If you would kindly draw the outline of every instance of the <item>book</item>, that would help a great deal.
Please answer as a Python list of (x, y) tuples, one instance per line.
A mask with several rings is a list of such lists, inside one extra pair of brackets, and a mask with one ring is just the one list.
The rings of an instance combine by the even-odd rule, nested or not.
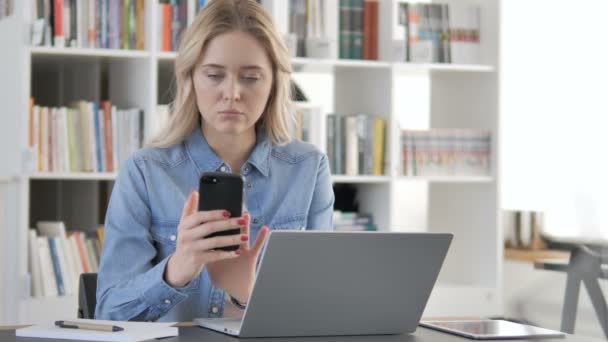
[(58, 295), (58, 290), (55, 278), (55, 272), (52, 260), (49, 244), (48, 238), (44, 237), (36, 237), (38, 252), (43, 294), (46, 297), (52, 297)]
[(37, 231), (34, 229), (30, 229), (28, 234), (29, 250), (29, 269), (31, 281), (31, 295), (34, 297), (42, 297), (44, 296), (42, 280), (42, 277), (39, 252), (37, 240)]
[(15, 333), (17, 337), (29, 337), (59, 339), (89, 341), (101, 341), (134, 342), (176, 336), (179, 334), (178, 328), (173, 326), (175, 322), (169, 323), (135, 322), (115, 321), (94, 320), (86, 319), (78, 319), (72, 321), (83, 323), (103, 324), (119, 326), (125, 330), (114, 332), (109, 332), (79, 329), (70, 329), (57, 327), (53, 322), (17, 329)]
[(53, 238), (58, 259), (60, 264), (61, 274), (65, 291), (65, 294), (73, 294), (77, 292), (79, 274), (76, 267), (72, 249), (67, 238), (66, 228), (64, 222), (60, 221), (38, 221), (36, 224), (40, 236), (45, 236), (51, 238)]

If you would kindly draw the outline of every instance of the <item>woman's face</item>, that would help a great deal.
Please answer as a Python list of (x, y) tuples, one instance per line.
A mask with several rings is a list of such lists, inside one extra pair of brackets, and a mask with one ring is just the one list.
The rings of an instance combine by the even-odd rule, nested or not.
[(252, 129), (264, 111), (271, 89), (273, 76), (270, 61), (263, 47), (254, 37), (247, 33), (238, 31), (234, 31), (217, 36), (208, 43), (200, 61), (194, 70), (193, 77), (197, 105), (204, 121), (205, 129), (209, 129), (221, 134), (228, 134), (239, 135)]

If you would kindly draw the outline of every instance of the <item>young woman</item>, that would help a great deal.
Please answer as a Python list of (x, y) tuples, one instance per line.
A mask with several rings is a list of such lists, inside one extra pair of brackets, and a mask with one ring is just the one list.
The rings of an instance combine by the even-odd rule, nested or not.
[[(334, 198), (327, 158), (312, 145), (290, 139), (286, 126), (290, 109), (290, 64), (287, 51), (268, 14), (254, 0), (213, 0), (201, 11), (183, 37), (175, 66), (177, 92), (172, 115), (168, 124), (151, 145), (137, 152), (122, 165), (110, 199), (105, 225), (105, 238), (98, 278), (96, 318), (117, 320), (168, 321), (189, 321), (197, 317), (222, 317), (225, 304), (242, 309), (246, 304), (254, 283), (256, 265), (269, 229), (331, 229)], [(244, 202), (247, 210), (242, 217), (232, 217), (224, 210), (198, 211), (198, 200), (206, 195), (197, 191), (200, 176), (207, 171), (240, 173), (245, 179)], [(239, 227), (242, 234), (220, 237), (204, 238), (210, 233)], [(239, 244), (239, 250), (228, 252), (217, 248)]]

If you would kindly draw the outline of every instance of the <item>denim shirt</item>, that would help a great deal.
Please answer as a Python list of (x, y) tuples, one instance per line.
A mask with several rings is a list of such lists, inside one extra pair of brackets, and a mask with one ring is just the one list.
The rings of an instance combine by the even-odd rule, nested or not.
[[(177, 228), (186, 198), (193, 189), (198, 189), (199, 179), (203, 172), (212, 171), (234, 172), (211, 149), (198, 128), (181, 143), (165, 149), (147, 147), (133, 154), (121, 167), (110, 198), (105, 224), (105, 235), (98, 276), (95, 319), (153, 321), (189, 321), (198, 317), (223, 317), (225, 292), (213, 286), (205, 269), (183, 288), (173, 288), (164, 281), (163, 276), (168, 258), (176, 250)], [(295, 141), (279, 146), (271, 143), (262, 130), (258, 130), (256, 145), (240, 172), (245, 179), (244, 200), (251, 217), (250, 243), (254, 242), (262, 225), (268, 225), (271, 230), (331, 229), (334, 199), (327, 157), (311, 144)]]

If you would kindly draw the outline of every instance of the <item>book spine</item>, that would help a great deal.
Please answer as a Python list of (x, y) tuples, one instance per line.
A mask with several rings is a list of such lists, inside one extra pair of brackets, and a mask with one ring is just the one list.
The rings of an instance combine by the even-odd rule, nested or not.
[(364, 6), (363, 0), (351, 0), (351, 29), (350, 33), (351, 41), (351, 59), (363, 59), (363, 4)]
[[(145, 48), (145, 7), (144, 0), (136, 0), (136, 37), (135, 48), (138, 50), (144, 50)], [(159, 24), (161, 23), (156, 23)]]
[(119, 138), (118, 123), (117, 110), (115, 106), (111, 106), (111, 116), (112, 138), (112, 158), (113, 168), (115, 171), (118, 170), (119, 164)]
[(29, 255), (29, 269), (31, 281), (31, 295), (38, 298), (44, 296), (42, 281), (42, 275), (40, 263), (40, 259), (39, 250), (37, 242), (37, 233), (35, 229), (29, 229), (28, 237)]
[(53, 0), (53, 39), (54, 37), (53, 44), (56, 47), (65, 47), (64, 22), (64, 0)]
[(130, 35), (129, 24), (129, 14), (130, 0), (122, 0), (122, 8), (120, 9), (121, 13), (122, 21), (122, 43), (121, 47), (126, 50), (128, 50), (131, 48), (129, 40)]
[(48, 171), (51, 172), (55, 171), (56, 149), (56, 142), (55, 140), (57, 135), (56, 132), (56, 108), (52, 107), (54, 108), (49, 108), (48, 115), (48, 148), (47, 161), (48, 159)]
[(379, 31), (378, 27), (379, 7), (379, 1), (371, 1), (371, 16), (370, 43), (370, 60), (379, 60), (378, 53), (378, 39)]
[(78, 32), (79, 26), (77, 12), (77, 5), (76, 0), (69, 0), (70, 3), (69, 8), (69, 21), (70, 25), (69, 46), (74, 47), (78, 47), (79, 45), (78, 36)]
[(162, 51), (171, 51), (171, 26), (172, 8), (170, 4), (162, 4), (162, 22), (161, 20), (162, 27)]
[[(30, 126), (31, 134), (31, 139), (30, 143), (31, 149), (33, 156), (33, 169), (39, 172), (40, 168), (39, 161), (40, 129), (39, 123), (41, 107), (37, 106), (38, 105), (33, 105), (31, 113), (31, 122)], [(33, 99), (31, 103), (33, 104)]]
[(55, 242), (56, 249), (61, 269), (62, 278), (64, 289), (66, 295), (70, 295), (75, 293), (75, 290), (73, 286), (73, 274), (71, 262), (72, 261), (67, 253), (66, 246), (64, 242), (65, 237), (56, 236), (52, 238)]
[(48, 237), (49, 248), (54, 271), (58, 294), (61, 296), (66, 294), (64, 285), (63, 280), (63, 276), (60, 264), (59, 257), (57, 249), (57, 243), (54, 237)]
[(70, 142), (69, 138), (70, 130), (70, 126), (68, 122), (68, 110), (66, 107), (62, 107), (61, 110), (62, 147), (61, 153), (62, 155), (62, 167), (64, 172), (71, 172), (70, 149)]
[(58, 289), (56, 281), (56, 278), (49, 245), (49, 241), (47, 237), (42, 237), (38, 236), (37, 239), (38, 250), (40, 259), (41, 274), (41, 278), (43, 287), (43, 292), (45, 297), (52, 297), (58, 295)]
[(339, 59), (350, 59), (350, 29), (349, 10), (350, 12), (349, 1), (351, 0), (340, 0), (339, 5)]
[(372, 35), (371, 31), (372, 27), (372, 11), (371, 7), (372, 1), (370, 0), (364, 0), (363, 19), (363, 59), (367, 60), (371, 60), (371, 45)]
[(80, 232), (74, 232), (73, 234), (81, 261), (82, 261), (83, 268), (83, 272), (86, 273), (92, 272), (87, 255), (84, 243), (84, 238), (82, 233)]
[(336, 115), (335, 125), (336, 129), (335, 134), (334, 154), (336, 158), (335, 159), (335, 174), (345, 174), (345, 156), (344, 158), (345, 150), (345, 117), (340, 115)]
[(326, 132), (327, 130), (326, 139), (326, 150), (331, 172), (333, 174), (336, 172), (335, 163), (336, 158), (334, 154), (335, 150), (334, 151), (335, 139), (335, 129), (336, 115), (328, 115), (326, 121), (327, 119), (327, 123)]
[(90, 169), (89, 171), (93, 172), (97, 172), (98, 168), (97, 161), (97, 148), (96, 139), (95, 118), (95, 114), (94, 103), (87, 103), (87, 122), (88, 126), (87, 128), (88, 138), (89, 144), (88, 142), (89, 151), (88, 153)]
[(96, 4), (93, 2), (87, 2), (89, 7), (88, 8), (88, 14), (87, 12), (88, 18), (87, 32), (88, 36), (88, 48), (92, 48), (96, 47), (96, 33), (95, 29), (96, 19)]
[(113, 144), (112, 136), (111, 107), (111, 103), (108, 101), (102, 101), (101, 104), (103, 110), (104, 132), (103, 130), (104, 138), (104, 162), (106, 166), (106, 172), (114, 172), (113, 161), (113, 150), (112, 152)]
[(93, 102), (93, 111), (94, 133), (95, 148), (94, 152), (96, 157), (96, 169), (93, 169), (98, 172), (102, 172), (103, 164), (102, 160), (101, 137), (101, 123), (100, 118), (99, 107), (97, 102)]
[[(79, 280), (78, 278), (84, 271), (84, 263), (80, 255), (76, 238), (76, 237), (73, 232), (68, 238), (68, 240), (72, 253), (74, 260), (77, 279), (76, 278), (77, 285)], [(75, 288), (78, 288), (78, 284), (77, 287)]]
[(136, 39), (136, 24), (135, 13), (136, 15), (135, 6), (135, 0), (130, 0), (129, 3), (129, 48), (131, 49), (135, 49)]
[(356, 131), (357, 139), (357, 174), (362, 175), (366, 174), (365, 161), (366, 163), (366, 147), (368, 138), (366, 135), (367, 133), (368, 119), (367, 115), (357, 115), (356, 119), (357, 123)]
[(346, 116), (345, 119), (345, 143), (346, 149), (345, 158), (345, 174), (353, 176), (358, 174), (358, 161), (359, 153), (358, 149), (359, 147), (357, 131), (357, 116)]

